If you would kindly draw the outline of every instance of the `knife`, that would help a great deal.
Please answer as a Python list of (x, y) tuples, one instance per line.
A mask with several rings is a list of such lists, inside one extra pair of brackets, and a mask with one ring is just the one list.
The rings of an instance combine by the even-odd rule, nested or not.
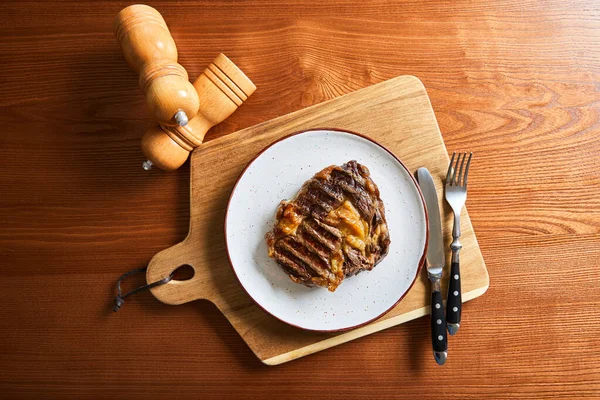
[(426, 168), (419, 168), (417, 171), (418, 182), (425, 201), (428, 214), (429, 236), (429, 242), (426, 256), (428, 277), (431, 282), (431, 329), (434, 358), (439, 365), (443, 365), (446, 361), (447, 357), (447, 343), (446, 322), (442, 300), (441, 289), (441, 280), (445, 264), (445, 260), (442, 231), (440, 214), (437, 194), (434, 182), (432, 176)]

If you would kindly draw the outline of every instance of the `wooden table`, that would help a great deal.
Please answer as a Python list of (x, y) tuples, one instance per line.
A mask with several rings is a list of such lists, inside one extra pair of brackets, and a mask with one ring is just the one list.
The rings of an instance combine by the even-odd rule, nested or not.
[(111, 31), (112, 18), (127, 2), (44, 2), (4, 1), (1, 7), (0, 198), (0, 392), (3, 398), (152, 399), (284, 398), (288, 399), (481, 398), (523, 399), (600, 397), (600, 260), (600, 4), (592, 1), (302, 1), (151, 2), (166, 18), (180, 50), (180, 61), (194, 78), (222, 50), (254, 80), (259, 90), (229, 119), (209, 132), (211, 139), (402, 74), (417, 75), (426, 85), (448, 149), (474, 151), (467, 205), (490, 273), (491, 285), (486, 295), (465, 305), (461, 332), (450, 340), (450, 359), (443, 369), (434, 364), (430, 350), (428, 321), (426, 317), (278, 367), (262, 366), (214, 306), (202, 301), (175, 307), (160, 304), (148, 293), (132, 298), (117, 315), (111, 312), (115, 281), (122, 272), (145, 265), (155, 253), (184, 239), (188, 225), (188, 165), (173, 173), (142, 171), (139, 138), (151, 122), (134, 74), (126, 65)]

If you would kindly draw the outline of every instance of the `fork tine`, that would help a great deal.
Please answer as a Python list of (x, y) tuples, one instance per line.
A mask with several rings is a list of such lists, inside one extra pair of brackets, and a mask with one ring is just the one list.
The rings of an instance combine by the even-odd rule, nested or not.
[(450, 180), (452, 174), (453, 168), (453, 164), (456, 153), (457, 152), (453, 152), (452, 157), (449, 164), (447, 173), (446, 178), (446, 184), (450, 185), (452, 183)]
[(471, 152), (469, 155), (469, 157), (466, 166), (465, 173), (463, 179), (463, 186), (467, 187), (467, 182), (468, 174), (471, 158), (473, 153)]
[[(465, 161), (467, 157), (467, 153), (465, 152), (463, 155), (462, 160), (457, 178), (457, 185), (460, 186), (461, 186), (461, 179), (464, 182), (464, 178), (462, 176), (463, 169)], [(463, 185), (465, 184), (463, 182)]]
[(454, 186), (458, 185), (458, 181), (459, 177), (458, 172), (458, 167), (461, 159), (462, 153), (459, 152), (455, 163), (454, 168), (452, 179), (452, 185)]

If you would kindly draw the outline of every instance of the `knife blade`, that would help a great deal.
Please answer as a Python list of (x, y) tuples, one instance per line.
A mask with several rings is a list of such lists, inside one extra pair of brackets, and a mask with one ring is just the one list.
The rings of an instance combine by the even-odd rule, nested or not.
[(426, 168), (418, 168), (417, 175), (419, 185), (424, 198), (428, 214), (429, 242), (426, 256), (428, 277), (431, 282), (431, 323), (432, 343), (434, 358), (439, 365), (443, 365), (447, 358), (447, 343), (446, 322), (442, 300), (441, 289), (441, 280), (445, 263), (442, 229), (437, 192), (435, 186), (432, 176)]

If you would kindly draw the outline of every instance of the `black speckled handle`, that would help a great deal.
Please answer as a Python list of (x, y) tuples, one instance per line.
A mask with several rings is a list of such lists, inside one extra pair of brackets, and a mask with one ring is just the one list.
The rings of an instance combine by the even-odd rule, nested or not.
[(461, 320), (462, 297), (461, 294), (461, 286), (459, 262), (452, 262), (447, 299), (447, 323), (459, 324)]
[(431, 329), (433, 350), (437, 352), (443, 352), (447, 351), (447, 342), (446, 321), (444, 315), (444, 310), (442, 300), (442, 294), (438, 291), (433, 291), (431, 298)]

